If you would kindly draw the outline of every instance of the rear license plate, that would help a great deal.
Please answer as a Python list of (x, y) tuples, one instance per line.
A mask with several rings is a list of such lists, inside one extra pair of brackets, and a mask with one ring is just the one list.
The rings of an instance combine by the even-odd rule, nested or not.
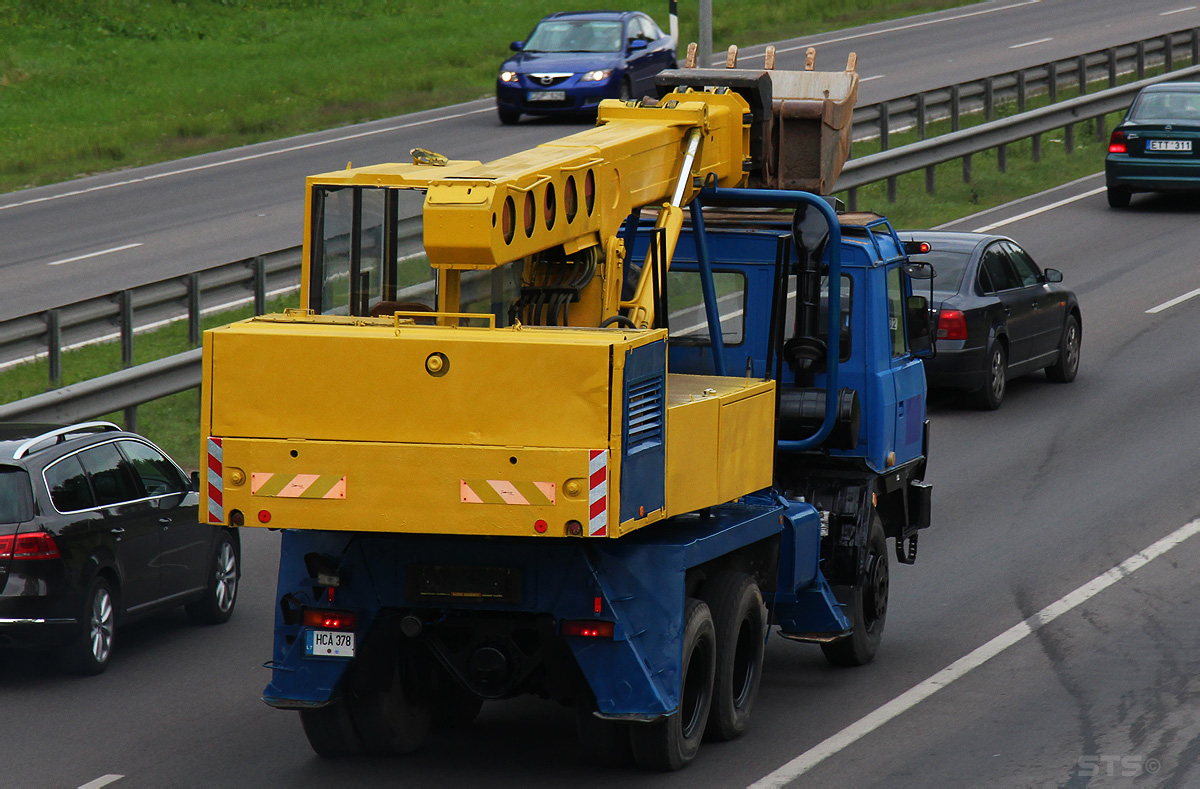
[(513, 568), (446, 565), (414, 565), (409, 568), (408, 581), (408, 596), (414, 601), (501, 603), (515, 605), (521, 602), (521, 573)]
[(1146, 150), (1156, 152), (1192, 152), (1192, 140), (1148, 140)]
[(351, 632), (330, 631), (322, 630), (308, 630), (306, 637), (306, 655), (316, 657), (355, 657), (355, 634)]
[(566, 91), (527, 91), (527, 101), (533, 102), (544, 101), (566, 101)]

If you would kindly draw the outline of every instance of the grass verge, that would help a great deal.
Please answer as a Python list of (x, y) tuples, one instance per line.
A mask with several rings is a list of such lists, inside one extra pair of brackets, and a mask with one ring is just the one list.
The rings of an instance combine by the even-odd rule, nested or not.
[[(13, 0), (0, 4), (0, 164), (0, 192), (60, 181), (88, 174), (161, 161), (489, 96), (510, 41), (525, 38), (537, 20), (550, 12), (594, 8), (595, 0), (526, 0), (517, 7), (499, 0), (445, 0), (432, 4), (406, 0), (190, 0)], [(714, 5), (714, 51), (735, 43), (742, 46), (967, 4), (968, 0), (779, 0), (724, 0)], [(697, 40), (696, 3), (680, 3), (682, 42)], [(605, 3), (610, 7), (646, 9), (666, 29), (667, 1)]]

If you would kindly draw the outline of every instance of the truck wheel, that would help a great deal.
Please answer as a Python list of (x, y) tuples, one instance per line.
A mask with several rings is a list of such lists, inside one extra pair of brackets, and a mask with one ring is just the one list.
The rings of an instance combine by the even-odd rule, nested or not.
[(348, 705), (344, 697), (339, 697), (326, 706), (320, 708), (300, 710), (301, 723), (305, 734), (314, 752), (324, 758), (333, 758), (356, 755), (362, 752), (362, 743), (353, 725)]
[(716, 663), (713, 698), (705, 735), (708, 740), (727, 741), (740, 736), (746, 729), (759, 687), (765, 648), (766, 624), (763, 600), (757, 583), (751, 575), (741, 572), (721, 572), (706, 586), (704, 596), (712, 613), (716, 637)]
[(706, 604), (696, 599), (688, 599), (685, 608), (682, 651), (683, 658), (678, 709), (666, 718), (653, 724), (631, 726), (631, 740), (635, 761), (643, 768), (661, 770), (678, 770), (690, 762), (698, 752), (711, 708), (716, 659), (716, 635), (710, 610)]
[(82, 626), (80, 632), (68, 645), (62, 654), (63, 668), (72, 672), (87, 676), (97, 675), (105, 671), (110, 659), (115, 638), (116, 600), (105, 577), (97, 576), (93, 581), (86, 599), (86, 607), (81, 618)]
[(983, 410), (997, 410), (1002, 403), (1006, 393), (1007, 379), (1007, 356), (1004, 345), (997, 339), (989, 349), (987, 358), (986, 379), (982, 388), (973, 393), (973, 398), (977, 406)]
[(229, 620), (235, 607), (239, 576), (239, 557), (238, 552), (229, 533), (221, 530), (208, 574), (207, 586), (203, 598), (185, 606), (186, 613), (193, 622), (199, 624), (221, 624)]
[(837, 641), (820, 645), (825, 656), (832, 665), (848, 667), (864, 665), (873, 659), (879, 647), (886, 619), (889, 589), (887, 542), (879, 514), (874, 514), (867, 541), (867, 558), (859, 582), (853, 587), (840, 587), (834, 590), (851, 622), (852, 628), (851, 634)]
[(610, 767), (622, 767), (630, 764), (633, 759), (630, 725), (597, 718), (593, 714), (594, 706), (590, 704), (578, 704), (576, 708), (576, 730), (581, 747), (588, 759), (599, 766)]
[(1068, 315), (1060, 340), (1058, 360), (1054, 364), (1046, 368), (1046, 374), (1049, 381), (1059, 383), (1070, 383), (1076, 378), (1079, 362), (1081, 339), (1081, 334), (1078, 319), (1073, 315)]
[(434, 677), (431, 657), (415, 648), (401, 650), (397, 659), (389, 663), (390, 676), (371, 677), (371, 690), (358, 690), (350, 700), (349, 707), (355, 730), (359, 732), (365, 751), (375, 755), (390, 755), (410, 753), (423, 745), (430, 728), (432, 715), (430, 688)]

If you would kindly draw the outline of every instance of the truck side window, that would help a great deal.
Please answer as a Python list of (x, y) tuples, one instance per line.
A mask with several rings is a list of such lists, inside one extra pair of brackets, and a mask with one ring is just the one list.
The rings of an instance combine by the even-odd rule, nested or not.
[[(675, 344), (709, 345), (710, 339), (699, 272), (672, 270), (668, 272), (667, 292), (669, 311), (670, 341)], [(744, 339), (746, 280), (742, 273), (717, 271), (712, 274), (721, 318), (722, 338), (726, 346), (740, 345)]]
[(901, 356), (907, 353), (907, 336), (904, 323), (904, 307), (905, 303), (901, 270), (899, 266), (894, 266), (887, 272), (887, 294), (892, 355), (894, 357)]
[[(851, 315), (852, 295), (852, 278), (848, 275), (842, 275), (840, 292), (841, 296), (839, 348), (839, 361), (844, 362), (849, 361), (852, 351)], [(818, 323), (818, 330), (822, 338), (826, 338), (826, 331), (828, 316), (828, 306), (830, 298), (828, 276), (821, 278), (821, 294)], [(795, 278), (789, 279), (793, 287), (789, 293), (789, 302), (794, 304)]]

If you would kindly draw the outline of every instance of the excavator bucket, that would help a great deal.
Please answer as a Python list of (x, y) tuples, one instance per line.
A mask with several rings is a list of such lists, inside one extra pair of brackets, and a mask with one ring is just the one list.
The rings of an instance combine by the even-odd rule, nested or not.
[[(661, 72), (655, 81), (660, 97), (670, 92), (685, 89), (731, 90), (743, 96), (751, 106), (751, 154), (749, 187), (804, 190), (818, 194), (832, 194), (836, 180), (850, 153), (852, 119), (859, 83), (855, 54), (851, 54), (844, 72), (824, 72), (812, 70), (813, 54), (810, 49), (807, 69), (802, 71), (727, 68), (719, 69), (683, 68)], [(736, 63), (736, 53), (731, 52), (728, 63)]]

